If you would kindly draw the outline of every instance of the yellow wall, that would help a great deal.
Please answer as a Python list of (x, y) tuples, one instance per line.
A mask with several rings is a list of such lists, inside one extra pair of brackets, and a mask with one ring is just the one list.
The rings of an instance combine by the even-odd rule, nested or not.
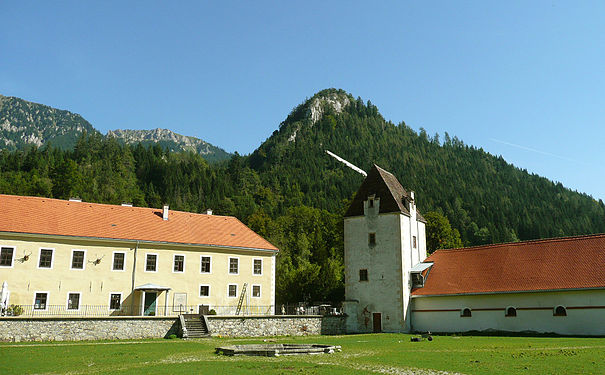
[[(81, 292), (80, 305), (92, 305), (109, 306), (110, 293), (122, 293), (122, 306), (141, 306), (143, 293), (139, 291), (131, 292), (136, 242), (105, 241), (71, 238), (52, 239), (44, 236), (19, 236), (7, 234), (0, 237), (0, 246), (16, 247), (12, 268), (0, 267), (0, 282), (7, 281), (10, 292), (10, 304), (33, 305), (36, 292), (48, 292), (48, 305), (67, 306), (68, 292)], [(230, 249), (218, 249), (189, 246), (154, 244), (138, 244), (134, 287), (150, 283), (172, 288), (168, 294), (168, 305), (173, 306), (175, 293), (187, 293), (187, 305), (230, 306), (236, 306), (244, 283), (248, 284), (246, 302), (253, 306), (269, 306), (274, 304), (273, 283), (275, 258), (273, 252), (249, 251)], [(52, 269), (42, 269), (38, 267), (41, 248), (54, 249)], [(85, 250), (84, 270), (71, 270), (72, 250)], [(113, 271), (113, 252), (125, 252), (125, 271)], [(185, 255), (185, 269), (183, 273), (173, 273), (173, 260), (175, 254)], [(157, 272), (146, 272), (145, 267), (147, 253), (157, 254)], [(211, 256), (211, 274), (201, 274), (200, 255)], [(239, 257), (239, 275), (228, 274), (229, 257)], [(262, 276), (253, 275), (253, 259), (262, 259)], [(237, 298), (231, 298), (227, 296), (228, 284), (237, 284)], [(200, 284), (210, 285), (210, 297), (200, 297)], [(252, 285), (261, 285), (261, 298), (252, 297)], [(160, 292), (156, 304), (163, 309), (166, 292)], [(23, 259), (25, 255), (30, 255), (28, 260)], [(101, 259), (98, 264), (93, 263), (97, 259)]]

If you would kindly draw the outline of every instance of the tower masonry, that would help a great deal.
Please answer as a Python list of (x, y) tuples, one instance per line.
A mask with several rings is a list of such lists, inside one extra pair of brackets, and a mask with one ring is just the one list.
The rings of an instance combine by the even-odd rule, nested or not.
[(416, 208), (414, 192), (407, 192), (394, 175), (379, 167), (374, 165), (361, 185), (345, 215), (344, 222), (345, 290), (344, 310), (347, 315), (347, 331), (352, 333), (357, 332), (410, 332), (410, 321), (409, 304), (413, 278), (415, 283), (417, 276), (413, 272), (426, 257), (425, 220)]

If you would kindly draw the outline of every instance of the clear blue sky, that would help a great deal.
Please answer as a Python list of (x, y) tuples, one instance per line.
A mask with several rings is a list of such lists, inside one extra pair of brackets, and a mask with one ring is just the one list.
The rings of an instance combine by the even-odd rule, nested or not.
[(335, 87), (372, 101), (386, 118), (396, 123), (403, 121), (416, 130), (423, 126), (429, 134), (445, 132), (502, 157), (515, 165), (605, 200), (605, 125), (605, 1), (397, 1), (393, 2), (329, 1), (229, 1), (141, 1), (5, 1), (0, 3), (0, 92), (79, 113), (102, 132), (116, 128), (147, 129), (160, 127), (201, 138), (232, 152), (250, 153), (283, 122), (292, 108), (321, 89)]

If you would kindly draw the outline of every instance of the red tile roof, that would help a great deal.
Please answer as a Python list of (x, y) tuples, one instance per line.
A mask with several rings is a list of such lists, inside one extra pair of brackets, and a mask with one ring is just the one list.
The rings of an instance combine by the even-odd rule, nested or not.
[(169, 210), (169, 220), (162, 220), (162, 209), (145, 208), (70, 201), (44, 198), (7, 195), (0, 195), (0, 232), (26, 233), (52, 235), (134, 240), (175, 243), (260, 249), (278, 251), (276, 247), (251, 230), (236, 218), (224, 216), (200, 214)]
[(438, 250), (424, 261), (434, 262), (423, 287), (412, 290), (412, 295), (442, 295), (526, 291), (595, 288), (605, 288), (605, 234), (549, 239), (448, 250)]

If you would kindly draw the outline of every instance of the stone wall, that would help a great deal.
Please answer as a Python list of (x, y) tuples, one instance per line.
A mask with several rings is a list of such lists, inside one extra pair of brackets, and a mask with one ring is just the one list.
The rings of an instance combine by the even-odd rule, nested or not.
[(209, 331), (212, 336), (243, 337), (280, 336), (325, 335), (340, 334), (344, 334), (344, 317), (340, 316), (328, 316), (324, 317), (320, 316), (299, 316), (295, 315), (289, 316), (260, 316), (244, 317), (222, 316), (206, 316)]
[(91, 340), (133, 339), (154, 338), (162, 338), (174, 334), (179, 335), (180, 325), (177, 318), (137, 317), (76, 318), (40, 318), (2, 317), (0, 321), (0, 341), (8, 342), (31, 341), (68, 341)]

